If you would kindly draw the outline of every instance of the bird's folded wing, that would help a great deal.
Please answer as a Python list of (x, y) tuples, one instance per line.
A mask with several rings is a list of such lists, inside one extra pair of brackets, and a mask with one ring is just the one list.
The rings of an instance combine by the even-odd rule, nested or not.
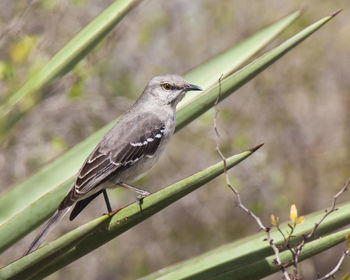
[(100, 184), (115, 176), (122, 170), (131, 166), (144, 157), (151, 157), (156, 151), (162, 139), (165, 130), (165, 126), (156, 115), (152, 114), (138, 116), (121, 124), (116, 124), (116, 126), (109, 131), (86, 160), (79, 172), (75, 183), (70, 192), (67, 196), (61, 207), (69, 206), (82, 197), (87, 197), (89, 193)]

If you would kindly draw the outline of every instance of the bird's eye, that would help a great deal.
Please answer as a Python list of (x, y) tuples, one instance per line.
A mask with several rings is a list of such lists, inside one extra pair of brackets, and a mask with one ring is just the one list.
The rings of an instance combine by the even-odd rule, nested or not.
[(167, 91), (172, 89), (172, 87), (169, 83), (165, 83), (163, 84), (162, 85), (163, 89)]

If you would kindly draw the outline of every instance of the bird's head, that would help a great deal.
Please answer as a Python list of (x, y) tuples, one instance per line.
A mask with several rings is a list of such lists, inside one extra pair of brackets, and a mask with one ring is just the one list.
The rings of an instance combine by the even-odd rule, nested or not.
[(178, 103), (183, 98), (187, 91), (199, 91), (203, 89), (195, 85), (190, 84), (184, 80), (180, 75), (173, 75), (167, 74), (153, 77), (149, 82), (144, 90), (144, 94), (148, 95), (153, 101), (158, 103), (162, 105), (169, 105), (175, 108)]

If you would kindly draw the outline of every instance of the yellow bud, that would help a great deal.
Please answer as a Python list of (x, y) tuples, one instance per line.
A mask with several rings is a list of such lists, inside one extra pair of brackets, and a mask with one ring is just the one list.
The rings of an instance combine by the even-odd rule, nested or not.
[(350, 275), (349, 273), (347, 273), (343, 276), (342, 280), (348, 280)]
[(298, 216), (297, 209), (295, 205), (296, 204), (292, 204), (290, 210), (290, 220), (293, 221), (291, 222), (295, 224), (296, 222), (296, 220)]
[(350, 234), (348, 233), (347, 233), (345, 238), (346, 240), (346, 245), (348, 250), (350, 250)]
[(296, 223), (297, 225), (301, 224), (305, 221), (305, 217), (304, 216), (300, 216), (299, 218), (298, 216)]
[(279, 224), (279, 217), (277, 216), (276, 218), (273, 213), (272, 215), (271, 213), (270, 220), (271, 224), (274, 226), (278, 226)]

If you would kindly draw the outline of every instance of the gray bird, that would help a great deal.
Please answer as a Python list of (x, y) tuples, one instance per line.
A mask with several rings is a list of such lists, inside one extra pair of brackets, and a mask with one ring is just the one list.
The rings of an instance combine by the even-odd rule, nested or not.
[(176, 107), (187, 91), (203, 90), (199, 87), (188, 83), (179, 75), (159, 75), (151, 79), (138, 99), (102, 139), (87, 158), (78, 173), (76, 179), (67, 195), (60, 204), (58, 208), (45, 225), (43, 229), (33, 242), (26, 255), (38, 248), (43, 239), (53, 226), (75, 205), (69, 219), (74, 219), (94, 198), (103, 192), (108, 211), (112, 212), (106, 189), (120, 186), (135, 191), (141, 199), (151, 193), (133, 186), (127, 183), (132, 182), (143, 176), (156, 163), (166, 147), (174, 131)]

